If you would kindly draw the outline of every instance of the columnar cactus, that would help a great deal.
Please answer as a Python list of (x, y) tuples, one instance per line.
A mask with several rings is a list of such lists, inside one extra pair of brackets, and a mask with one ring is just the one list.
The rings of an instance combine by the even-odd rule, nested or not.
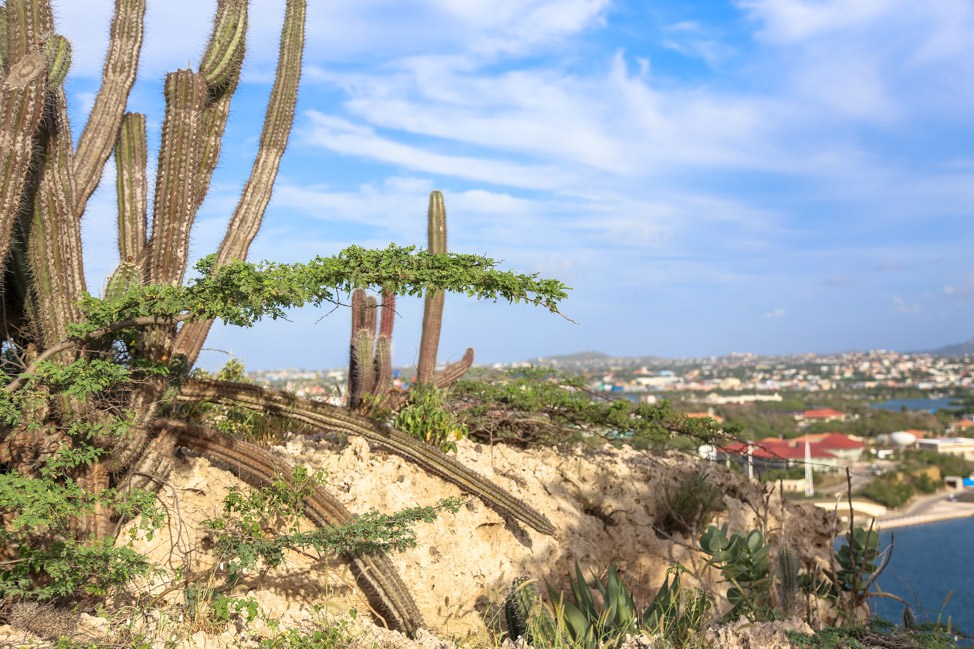
[[(433, 383), (440, 387), (444, 387), (458, 380), (472, 365), (475, 351), (469, 347), (460, 361), (452, 364), (439, 373), (435, 373), (436, 362), (442, 323), (445, 295), (443, 291), (429, 290), (425, 297), (419, 360), (417, 368), (417, 382), (422, 383)], [(441, 191), (434, 191), (430, 193), (428, 212), (428, 249), (430, 253), (443, 254), (447, 252), (446, 207)]]
[[(435, 368), (441, 330), (445, 292), (430, 290), (425, 297), (419, 360), (417, 367), (417, 382), (426, 383), (431, 382)], [(428, 252), (440, 254), (447, 252), (446, 210), (442, 193), (437, 190), (430, 193), (428, 212)]]
[[(114, 151), (117, 176), (119, 266), (105, 286), (106, 295), (117, 295), (144, 282), (179, 284), (185, 274), (190, 230), (218, 160), (221, 140), (244, 58), (248, 0), (219, 0), (208, 45), (197, 70), (181, 70), (167, 75), (164, 94), (166, 103), (154, 194), (151, 233), (147, 227), (148, 197), (145, 116), (126, 112), (128, 97), (135, 81), (143, 39), (146, 0), (116, 0), (101, 85), (76, 148), (72, 142), (63, 83), (70, 64), (70, 43), (55, 32), (49, 0), (9, 0), (0, 6), (0, 257), (5, 260), (3, 330), (8, 343), (37, 355), (65, 340), (71, 325), (81, 321), (79, 302), (85, 291), (80, 222), (109, 157)], [(305, 0), (287, 0), (276, 79), (255, 164), (221, 253), (221, 260), (242, 258), (263, 216), (294, 115), (304, 38)], [(147, 427), (154, 417), (164, 385), (161, 380), (149, 380), (132, 387), (127, 410), (134, 414), (134, 430), (129, 436), (103, 440), (109, 453), (105, 463), (118, 476), (140, 456), (147, 442)], [(177, 329), (174, 325), (151, 330), (140, 352), (156, 363), (173, 355)], [(99, 418), (93, 405), (69, 401), (54, 409), (50, 417), (80, 416)], [(110, 478), (101, 466), (78, 478), (101, 489)], [(194, 339), (200, 348), (206, 329)]]

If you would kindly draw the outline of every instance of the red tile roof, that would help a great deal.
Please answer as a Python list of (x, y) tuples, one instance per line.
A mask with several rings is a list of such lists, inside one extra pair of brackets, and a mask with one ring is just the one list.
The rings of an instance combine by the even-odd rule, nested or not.
[(845, 416), (845, 414), (839, 411), (829, 408), (823, 409), (804, 410), (803, 416), (807, 419), (824, 419), (838, 417), (840, 418)]
[[(805, 459), (805, 453), (804, 444), (796, 444), (791, 440), (762, 440), (752, 444), (752, 457), (763, 459)], [(817, 443), (809, 443), (810, 456), (814, 459), (831, 459), (835, 457), (833, 453), (822, 445)], [(747, 443), (740, 443), (718, 449), (726, 454), (747, 455)]]

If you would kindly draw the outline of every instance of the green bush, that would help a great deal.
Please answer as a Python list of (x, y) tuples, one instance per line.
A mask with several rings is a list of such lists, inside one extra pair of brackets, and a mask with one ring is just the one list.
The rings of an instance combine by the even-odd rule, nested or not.
[(446, 390), (442, 390), (432, 385), (419, 384), (410, 391), (408, 404), (398, 412), (393, 423), (395, 427), (441, 450), (457, 452), (457, 442), (468, 436), (468, 428), (446, 406)]
[(13, 558), (0, 564), (0, 599), (27, 599), (62, 602), (90, 595), (102, 595), (111, 587), (148, 573), (152, 566), (143, 556), (124, 544), (117, 545), (114, 539), (75, 538), (71, 532), (76, 523), (100, 508), (110, 508), (123, 517), (138, 520), (133, 532), (144, 531), (149, 538), (161, 524), (163, 513), (152, 494), (138, 489), (123, 493), (110, 488), (95, 494), (87, 493), (71, 479), (63, 480), (57, 477), (71, 449), (48, 460), (41, 477), (28, 477), (15, 473), (0, 473), (0, 511), (5, 519), (0, 531), (0, 544)]
[(889, 508), (899, 508), (915, 495), (916, 490), (910, 482), (900, 480), (896, 474), (890, 474), (873, 479), (856, 494), (866, 497)]
[(728, 537), (728, 523), (719, 528), (711, 525), (699, 539), (701, 549), (710, 556), (709, 563), (719, 569), (725, 581), (729, 583), (727, 597), (732, 607), (725, 617), (730, 621), (743, 616), (755, 621), (775, 619), (774, 605), (772, 597), (772, 587), (774, 580), (770, 550), (760, 530), (753, 530), (747, 533), (735, 532)]

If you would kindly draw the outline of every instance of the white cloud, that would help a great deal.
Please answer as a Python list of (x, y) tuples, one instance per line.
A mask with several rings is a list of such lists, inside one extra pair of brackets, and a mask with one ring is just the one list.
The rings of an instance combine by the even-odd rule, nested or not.
[(920, 307), (918, 304), (910, 303), (898, 296), (892, 296), (892, 302), (897, 313), (906, 314), (916, 314), (920, 313)]
[(305, 137), (308, 143), (339, 153), (373, 159), (414, 170), (511, 186), (538, 189), (553, 189), (552, 175), (554, 170), (538, 166), (517, 164), (501, 160), (437, 153), (380, 136), (372, 128), (310, 110), (307, 115), (312, 125)]
[(739, 0), (738, 5), (749, 11), (752, 17), (761, 24), (759, 35), (766, 40), (780, 44), (801, 42), (839, 31), (858, 28), (873, 21), (902, 4), (901, 0)]
[(965, 276), (959, 284), (949, 285), (945, 286), (943, 290), (943, 294), (949, 296), (962, 296), (974, 294), (974, 272)]
[(779, 307), (765, 313), (762, 317), (766, 319), (775, 319), (783, 317), (787, 314), (784, 308)]

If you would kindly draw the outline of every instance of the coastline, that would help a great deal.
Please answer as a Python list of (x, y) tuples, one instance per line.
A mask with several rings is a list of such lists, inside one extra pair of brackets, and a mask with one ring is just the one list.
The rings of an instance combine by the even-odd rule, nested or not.
[[(860, 499), (856, 499), (854, 510), (858, 525), (862, 521), (867, 525), (871, 523), (877, 530), (887, 530), (964, 518), (974, 517), (974, 493), (941, 492), (936, 494), (916, 498), (899, 510), (887, 511), (880, 505)], [(839, 512), (841, 520), (847, 521), (848, 507), (845, 501), (839, 499), (833, 502), (825, 501), (814, 502), (816, 506)], [(949, 500), (951, 495), (955, 495), (955, 500)]]
[(974, 517), (974, 503), (959, 501), (948, 501), (945, 497), (931, 502), (924, 511), (916, 513), (899, 513), (895, 515), (888, 515), (874, 519), (876, 527), (881, 530), (887, 530), (916, 525), (920, 525), (947, 520)]

